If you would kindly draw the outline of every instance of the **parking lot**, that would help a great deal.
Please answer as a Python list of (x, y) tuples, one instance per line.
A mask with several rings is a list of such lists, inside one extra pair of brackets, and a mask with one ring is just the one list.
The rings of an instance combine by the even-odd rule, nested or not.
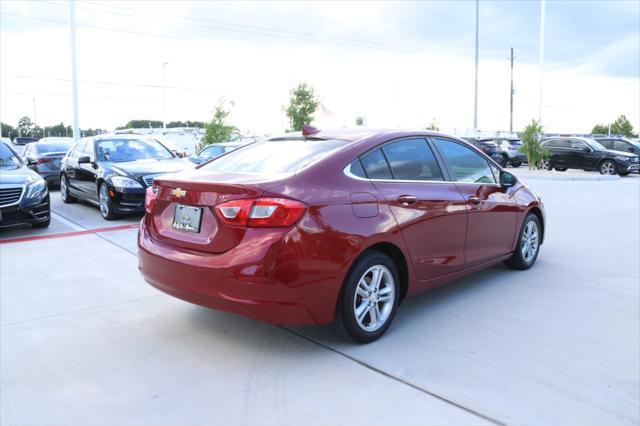
[(522, 273), (498, 266), (404, 302), (388, 334), (369, 346), (346, 343), (331, 326), (277, 327), (192, 305), (161, 293), (146, 284), (137, 270), (135, 230), (139, 215), (106, 223), (95, 206), (62, 203), (58, 191), (52, 191), (52, 224), (47, 230), (15, 229), (0, 232), (1, 332), (1, 425), (36, 425), (315, 424), (520, 424), (631, 425), (640, 423), (640, 323), (640, 242), (640, 177), (600, 181), (525, 179), (543, 197), (547, 210), (547, 235), (536, 266)]

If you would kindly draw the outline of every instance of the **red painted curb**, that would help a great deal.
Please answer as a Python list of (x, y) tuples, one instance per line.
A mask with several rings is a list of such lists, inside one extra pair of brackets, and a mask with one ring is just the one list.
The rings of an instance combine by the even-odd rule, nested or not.
[(84, 231), (77, 231), (60, 233), (17, 238), (2, 240), (0, 240), (0, 245), (7, 244), (25, 242), (39, 240), (70, 237), (91, 234), (138, 228), (139, 224), (128, 224), (130, 225), (125, 225), (101, 228), (82, 230)]

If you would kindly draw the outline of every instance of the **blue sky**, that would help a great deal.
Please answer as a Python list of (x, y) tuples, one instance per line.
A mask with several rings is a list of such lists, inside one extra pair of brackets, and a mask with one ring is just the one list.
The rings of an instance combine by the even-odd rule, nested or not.
[[(443, 108), (425, 107), (423, 122), (435, 118), (449, 127), (462, 128), (469, 126), (475, 23), (475, 1), (347, 2), (119, 2), (77, 1), (79, 65), (86, 126), (116, 126), (126, 116), (158, 118), (157, 93), (144, 86), (145, 81), (159, 84), (159, 63), (169, 61), (167, 80), (173, 87), (169, 119), (204, 119), (219, 96), (239, 100), (237, 115), (246, 128), (281, 128), (281, 103), (286, 102), (286, 90), (301, 79), (315, 83), (338, 124), (351, 123), (354, 114), (381, 117), (393, 115), (385, 111), (389, 104), (416, 105), (413, 87), (422, 86), (419, 91)], [(588, 128), (587, 120), (610, 117), (593, 106), (583, 122), (569, 115), (574, 108), (584, 108), (584, 99), (576, 99), (582, 88), (592, 92), (592, 99), (606, 101), (606, 93), (616, 98), (619, 109), (637, 123), (640, 64), (640, 1), (561, 1), (547, 0), (545, 53), (548, 84), (545, 105), (557, 118), (549, 125)], [(1, 1), (1, 57), (2, 121), (14, 121), (37, 95), (43, 119), (69, 122), (67, 110), (50, 107), (66, 99), (68, 71), (67, 3), (63, 1)], [(494, 119), (493, 109), (503, 117), (506, 99), (502, 96), (509, 48), (515, 47), (517, 122), (522, 126), (536, 110), (539, 21), (540, 1), (480, 1), (481, 114), (486, 127), (504, 127), (504, 119)], [(409, 105), (397, 125), (413, 124), (419, 117)], [(185, 87), (202, 88), (211, 98), (206, 102)], [(252, 102), (273, 111), (264, 118), (253, 117), (258, 111)], [(455, 109), (445, 97), (449, 92), (465, 105)], [(368, 97), (373, 86), (380, 96), (358, 102), (355, 96)], [(115, 82), (108, 91), (95, 81)], [(271, 88), (255, 84), (265, 78)], [(394, 125), (394, 121), (386, 118), (379, 124)], [(269, 92), (276, 86), (284, 95)], [(563, 94), (553, 88), (567, 88)]]

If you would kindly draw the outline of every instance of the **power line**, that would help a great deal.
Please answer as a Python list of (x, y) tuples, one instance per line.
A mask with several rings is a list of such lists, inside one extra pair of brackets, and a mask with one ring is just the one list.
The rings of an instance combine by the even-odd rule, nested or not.
[[(83, 80), (78, 80), (80, 83), (89, 84), (112, 85), (137, 87), (150, 88), (162, 88), (162, 85), (139, 83), (120, 82), (114, 81)], [(0, 74), (1, 76), (14, 78), (27, 79), (50, 80), (54, 81), (67, 82), (71, 81), (70, 79), (53, 77), (7, 74)], [(229, 89), (223, 89), (199, 87), (171, 86), (166, 86), (167, 89), (184, 90), (203, 91), (229, 92)]]

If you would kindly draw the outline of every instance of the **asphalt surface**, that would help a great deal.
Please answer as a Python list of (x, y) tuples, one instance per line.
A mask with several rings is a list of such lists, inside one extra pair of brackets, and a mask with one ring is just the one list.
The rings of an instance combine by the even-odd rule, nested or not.
[(9, 239), (137, 224), (139, 216), (106, 223), (95, 207), (83, 204), (64, 205), (57, 191), (52, 193), (53, 219), (49, 230), (19, 229), (0, 231), (0, 306), (0, 425), (192, 425), (205, 424), (308, 425), (411, 424), (638, 425), (640, 421), (640, 178), (603, 181), (530, 180), (530, 187), (542, 194), (548, 212), (547, 235), (535, 268), (521, 273), (497, 266), (404, 302), (388, 334), (369, 346), (348, 343), (336, 334), (332, 326), (276, 327), (187, 304), (148, 287), (137, 271), (135, 228), (5, 244)]

